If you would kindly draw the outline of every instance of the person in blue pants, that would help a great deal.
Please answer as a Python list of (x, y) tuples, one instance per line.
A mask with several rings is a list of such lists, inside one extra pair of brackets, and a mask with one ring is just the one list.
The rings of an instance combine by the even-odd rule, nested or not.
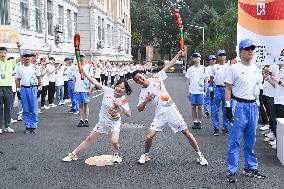
[[(222, 132), (223, 134), (228, 135), (228, 128), (227, 130), (228, 122), (226, 117), (225, 108), (225, 78), (228, 67), (226, 64), (226, 54), (225, 50), (218, 50), (217, 52), (218, 62), (213, 67), (212, 65), (210, 76), (210, 89), (209, 87), (210, 92), (210, 96), (213, 101), (212, 119), (214, 131), (214, 136), (219, 136), (219, 131), (220, 125), (219, 116), (220, 104), (222, 104), (222, 111), (223, 125)], [(216, 85), (213, 87), (214, 83)]]
[[(246, 39), (241, 41), (239, 45), (240, 54), (242, 58), (241, 63), (231, 65), (228, 69), (225, 82), (226, 82), (225, 96), (226, 100), (226, 115), (228, 120), (231, 124), (229, 126), (229, 131), (227, 155), (227, 168), (228, 172), (227, 179), (230, 182), (236, 182), (237, 178), (236, 174), (238, 169), (238, 164), (240, 157), (240, 138), (243, 134), (243, 141), (244, 158), (245, 156), (243, 174), (246, 176), (258, 178), (263, 178), (267, 177), (258, 172), (258, 162), (254, 150), (256, 139), (256, 131), (258, 123), (259, 114), (258, 103), (258, 98), (260, 91), (260, 85), (262, 81), (261, 70), (252, 61), (254, 54), (255, 46), (252, 40)], [(232, 112), (231, 98), (234, 102)]]
[(41, 75), (39, 67), (31, 62), (31, 53), (29, 50), (25, 50), (22, 55), (23, 59), (22, 58), (23, 65), (17, 68), (16, 75), (17, 80), (16, 78), (17, 95), (22, 104), (24, 120), (26, 128), (25, 133), (35, 133), (37, 132), (38, 122), (38, 103), (37, 98), (40, 96), (42, 84), (40, 75)]
[(68, 86), (68, 95), (71, 100), (71, 110), (67, 112), (69, 113), (72, 114), (79, 114), (79, 105), (76, 96), (74, 92), (74, 75), (76, 67), (73, 63), (74, 58), (73, 56), (69, 56), (68, 58), (67, 56), (68, 66), (67, 70)]
[[(210, 83), (209, 82), (207, 89), (206, 95), (204, 101), (204, 112), (206, 116), (206, 118), (210, 119), (209, 106), (211, 109), (211, 117), (212, 115), (213, 105), (213, 101), (210, 96), (210, 92), (209, 87), (210, 87)], [(209, 64), (206, 68), (207, 75), (210, 75), (211, 70), (213, 65), (215, 64), (216, 60), (216, 56), (214, 55), (209, 55), (208, 60), (209, 60)]]

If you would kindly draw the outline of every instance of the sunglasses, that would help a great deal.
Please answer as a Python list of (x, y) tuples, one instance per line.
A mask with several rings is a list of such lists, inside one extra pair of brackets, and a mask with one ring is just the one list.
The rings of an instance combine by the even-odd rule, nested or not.
[(27, 58), (31, 57), (31, 55), (24, 55), (23, 57)]
[(226, 56), (226, 54), (222, 53), (217, 56)]
[(246, 50), (244, 51), (254, 51), (256, 47), (254, 46), (250, 46), (242, 49)]

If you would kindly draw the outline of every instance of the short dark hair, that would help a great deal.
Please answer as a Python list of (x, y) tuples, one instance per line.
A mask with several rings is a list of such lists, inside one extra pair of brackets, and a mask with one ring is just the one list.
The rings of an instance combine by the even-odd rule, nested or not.
[(141, 70), (137, 70), (133, 72), (132, 75), (133, 81), (135, 76), (135, 75), (143, 72), (139, 71)]
[(1, 52), (2, 51), (6, 51), (7, 53), (7, 48), (5, 47), (0, 47)]
[(55, 58), (54, 57), (50, 57), (49, 60), (54, 60), (55, 62)]
[(129, 95), (132, 93), (132, 90), (127, 80), (125, 79), (120, 79), (115, 83), (114, 87), (115, 87), (121, 84), (122, 83), (124, 83), (126, 94)]
[(15, 58), (14, 57), (11, 57), (7, 58), (7, 60), (11, 60)]

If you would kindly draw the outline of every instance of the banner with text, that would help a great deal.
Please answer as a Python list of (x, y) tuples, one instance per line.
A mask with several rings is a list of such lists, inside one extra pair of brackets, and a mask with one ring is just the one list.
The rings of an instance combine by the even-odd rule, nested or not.
[[(249, 38), (254, 41), (257, 47), (255, 53), (254, 62), (259, 65), (268, 64), (277, 64), (284, 63), (284, 0), (239, 0), (238, 5), (238, 23), (237, 27), (238, 34), (237, 38), (238, 42), (238, 45), (241, 40)], [(238, 52), (238, 46), (237, 49)]]
[(0, 43), (15, 43), (19, 41), (19, 34), (17, 29), (18, 28), (13, 26), (7, 25), (0, 25)]

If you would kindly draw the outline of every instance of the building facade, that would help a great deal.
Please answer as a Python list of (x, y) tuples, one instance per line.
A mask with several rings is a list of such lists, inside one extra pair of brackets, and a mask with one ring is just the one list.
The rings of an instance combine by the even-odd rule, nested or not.
[[(73, 38), (75, 33), (79, 33), (81, 37), (81, 49), (87, 56), (95, 61), (100, 60), (131, 60), (131, 32), (130, 9), (130, 0), (0, 0), (0, 25), (10, 25), (18, 28), (20, 41), (23, 49), (29, 49), (42, 55), (49, 55), (57, 58), (62, 59), (68, 55), (74, 54), (74, 49)], [(16, 52), (15, 44), (5, 43), (0, 46), (6, 46), (12, 54)]]

